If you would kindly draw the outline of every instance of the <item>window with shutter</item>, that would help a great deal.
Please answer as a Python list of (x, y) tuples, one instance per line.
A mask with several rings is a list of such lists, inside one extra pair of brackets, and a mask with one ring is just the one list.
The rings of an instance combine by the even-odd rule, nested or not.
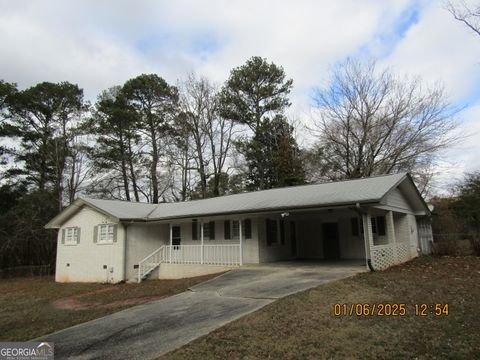
[(100, 224), (102, 225), (98, 225), (98, 232), (97, 243), (102, 244), (106, 244), (113, 243), (116, 237), (115, 234), (116, 227), (112, 224)]

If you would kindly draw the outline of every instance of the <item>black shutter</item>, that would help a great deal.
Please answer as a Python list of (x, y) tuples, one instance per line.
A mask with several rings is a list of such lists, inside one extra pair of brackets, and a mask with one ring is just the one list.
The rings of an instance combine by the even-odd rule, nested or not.
[(371, 222), (372, 234), (377, 234), (377, 224), (376, 217), (371, 217)]
[(214, 240), (215, 238), (215, 223), (214, 221), (210, 221), (208, 225), (209, 227), (209, 238), (210, 240)]
[(229, 240), (231, 239), (230, 222), (229, 220), (225, 220), (224, 223), (224, 238), (225, 240)]
[(198, 221), (197, 219), (193, 219), (192, 222), (192, 240), (198, 240)]
[(379, 236), (383, 236), (386, 235), (386, 230), (385, 217), (383, 216), (378, 216), (377, 219), (377, 232)]
[(265, 226), (266, 224), (266, 238), (267, 246), (271, 244), (271, 224), (270, 219), (266, 219)]
[(359, 224), (358, 219), (357, 217), (353, 217), (352, 219), (351, 217), (351, 232), (352, 236), (358, 236), (359, 234)]
[(280, 219), (280, 236), (281, 244), (284, 245), (285, 243), (285, 223), (284, 219)]
[(252, 237), (251, 220), (252, 219), (247, 219), (243, 220), (244, 238), (247, 239), (251, 239)]
[(267, 245), (278, 242), (277, 241), (277, 222), (276, 220), (266, 219), (266, 235)]

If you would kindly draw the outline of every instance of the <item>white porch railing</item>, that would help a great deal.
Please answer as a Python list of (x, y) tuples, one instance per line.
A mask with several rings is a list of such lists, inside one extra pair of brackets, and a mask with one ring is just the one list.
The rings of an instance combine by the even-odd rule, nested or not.
[(165, 245), (156, 250), (139, 262), (138, 271), (138, 283), (162, 263), (185, 264), (201, 264), (212, 265), (235, 266), (241, 265), (241, 244), (210, 244), (206, 245)]

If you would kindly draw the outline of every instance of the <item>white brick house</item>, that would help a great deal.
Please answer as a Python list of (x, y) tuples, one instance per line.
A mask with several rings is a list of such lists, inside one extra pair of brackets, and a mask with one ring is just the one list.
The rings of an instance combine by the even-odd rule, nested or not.
[(428, 253), (432, 239), (428, 208), (408, 174), (398, 174), (361, 179), (260, 191), (179, 203), (150, 204), (98, 199), (78, 199), (48, 223), (45, 228), (59, 229), (56, 270), (56, 282), (103, 282), (140, 281), (147, 276), (166, 278), (185, 277), (220, 271), (233, 266), (293, 259), (341, 260), (346, 259), (364, 260), (372, 269), (381, 269), (411, 259), (421, 251)]

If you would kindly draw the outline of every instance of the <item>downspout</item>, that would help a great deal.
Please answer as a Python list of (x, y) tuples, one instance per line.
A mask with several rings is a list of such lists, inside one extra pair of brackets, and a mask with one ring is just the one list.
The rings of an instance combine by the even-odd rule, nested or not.
[(371, 272), (375, 272), (376, 271), (373, 266), (371, 260), (370, 255), (369, 253), (367, 257), (367, 244), (365, 235), (367, 231), (367, 230), (363, 224), (363, 215), (366, 215), (366, 210), (362, 209), (359, 203), (356, 203), (355, 207), (351, 209), (357, 213), (360, 217), (362, 222), (363, 232), (362, 236), (365, 246), (366, 262), (367, 266)]

